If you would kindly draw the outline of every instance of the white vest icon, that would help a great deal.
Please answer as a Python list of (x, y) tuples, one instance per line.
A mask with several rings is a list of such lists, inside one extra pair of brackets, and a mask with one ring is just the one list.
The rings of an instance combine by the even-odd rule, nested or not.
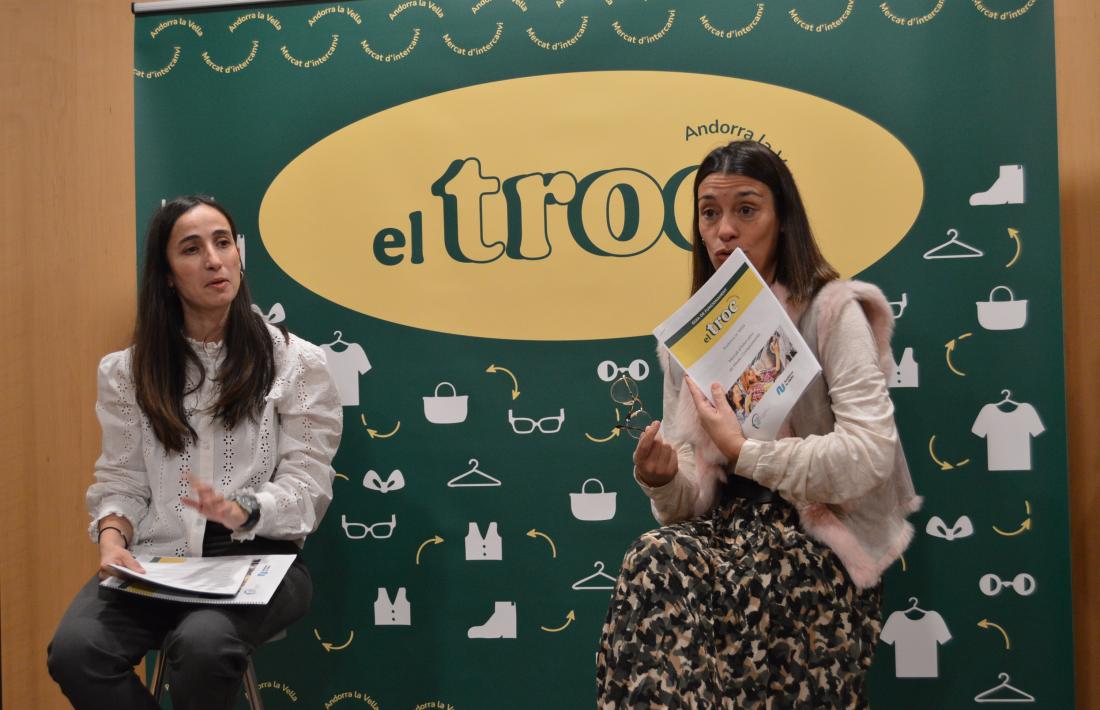
[(470, 522), (465, 542), (466, 560), (502, 560), (502, 540), (497, 530), (497, 522), (489, 522), (484, 536), (482, 536), (475, 522)]
[(374, 617), (376, 626), (391, 625), (411, 625), (411, 608), (406, 596), (406, 587), (399, 587), (392, 602), (391, 602), (386, 588), (380, 586), (374, 606)]
[(888, 383), (888, 387), (892, 388), (905, 387), (918, 387), (919, 379), (919, 374), (918, 363), (915, 361), (913, 347), (907, 347), (904, 351), (900, 363), (895, 361), (895, 365), (893, 374)]

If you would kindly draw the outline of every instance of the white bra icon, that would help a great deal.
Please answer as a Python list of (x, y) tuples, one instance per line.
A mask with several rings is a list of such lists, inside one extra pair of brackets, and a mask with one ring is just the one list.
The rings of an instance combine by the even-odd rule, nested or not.
[(386, 587), (379, 587), (377, 597), (374, 603), (374, 613), (375, 625), (379, 626), (388, 625), (411, 625), (411, 607), (407, 599), (405, 587), (399, 587), (391, 603)]
[(284, 307), (281, 303), (274, 303), (269, 312), (265, 313), (257, 304), (251, 304), (251, 310), (257, 314), (269, 324), (277, 324), (286, 320), (286, 315)]
[(384, 494), (393, 491), (399, 490), (405, 487), (405, 478), (400, 470), (396, 470), (392, 471), (388, 478), (384, 480), (381, 477), (376, 471), (370, 470), (365, 475), (363, 481), (363, 486), (368, 489), (376, 491)]
[(938, 516), (932, 516), (929, 520), (926, 526), (926, 531), (929, 535), (949, 541), (968, 537), (974, 535), (974, 528), (972, 522), (967, 515), (960, 516), (952, 527), (948, 527), (942, 519)]
[(489, 523), (484, 536), (482, 536), (476, 523), (470, 521), (465, 541), (466, 560), (502, 560), (502, 539), (498, 533), (496, 521)]

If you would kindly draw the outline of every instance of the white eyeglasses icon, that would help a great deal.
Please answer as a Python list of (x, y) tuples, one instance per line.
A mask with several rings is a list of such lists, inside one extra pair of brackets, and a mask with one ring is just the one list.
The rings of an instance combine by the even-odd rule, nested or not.
[(611, 360), (601, 361), (597, 367), (597, 375), (602, 381), (609, 382), (613, 381), (616, 377), (622, 374), (626, 374), (636, 381), (641, 381), (647, 378), (649, 373), (649, 365), (645, 360), (639, 359), (635, 359), (626, 367), (621, 367)]
[[(391, 537), (396, 526), (396, 519), (395, 514), (391, 514), (390, 520), (377, 522), (370, 525), (356, 522), (348, 522), (345, 515), (341, 514), (341, 525), (345, 534), (349, 539), (356, 540), (366, 538), (368, 535), (376, 539), (385, 539)], [(384, 528), (384, 532), (374, 530)]]
[(994, 574), (990, 573), (981, 577), (979, 581), (979, 587), (983, 594), (990, 596), (997, 596), (1003, 589), (1011, 588), (1022, 596), (1029, 596), (1037, 590), (1037, 583), (1034, 577), (1027, 573), (1019, 573), (1011, 580), (1003, 580)]
[(560, 431), (565, 418), (564, 408), (559, 408), (559, 415), (544, 417), (537, 420), (525, 417), (515, 417), (512, 409), (508, 409), (508, 420), (513, 430), (517, 434), (532, 434), (537, 428), (541, 433), (548, 434), (552, 434)]

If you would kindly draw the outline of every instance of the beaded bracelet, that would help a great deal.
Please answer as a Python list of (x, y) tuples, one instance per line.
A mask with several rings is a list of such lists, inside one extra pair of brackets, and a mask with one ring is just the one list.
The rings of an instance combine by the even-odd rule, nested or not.
[(109, 525), (108, 526), (104, 526), (98, 530), (97, 543), (98, 545), (103, 532), (107, 530), (115, 530), (123, 538), (125, 549), (129, 549), (129, 541), (121, 528)]

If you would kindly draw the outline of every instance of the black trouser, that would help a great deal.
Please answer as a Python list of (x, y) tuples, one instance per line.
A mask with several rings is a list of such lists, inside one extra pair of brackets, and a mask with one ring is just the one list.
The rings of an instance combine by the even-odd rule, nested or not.
[[(304, 615), (312, 597), (312, 582), (307, 568), (300, 557), (292, 565), (270, 602), (262, 606), (227, 606), (192, 604), (144, 598), (133, 594), (99, 588), (97, 575), (84, 585), (64, 615), (48, 648), (48, 670), (76, 710), (156, 708), (151, 695), (132, 670), (148, 651), (164, 647), (167, 675), (173, 707), (179, 710), (215, 710), (234, 706), (249, 655), (256, 647)], [(230, 542), (226, 528), (208, 521), (203, 548), (204, 556), (298, 553), (295, 543), (258, 538), (244, 543)]]

